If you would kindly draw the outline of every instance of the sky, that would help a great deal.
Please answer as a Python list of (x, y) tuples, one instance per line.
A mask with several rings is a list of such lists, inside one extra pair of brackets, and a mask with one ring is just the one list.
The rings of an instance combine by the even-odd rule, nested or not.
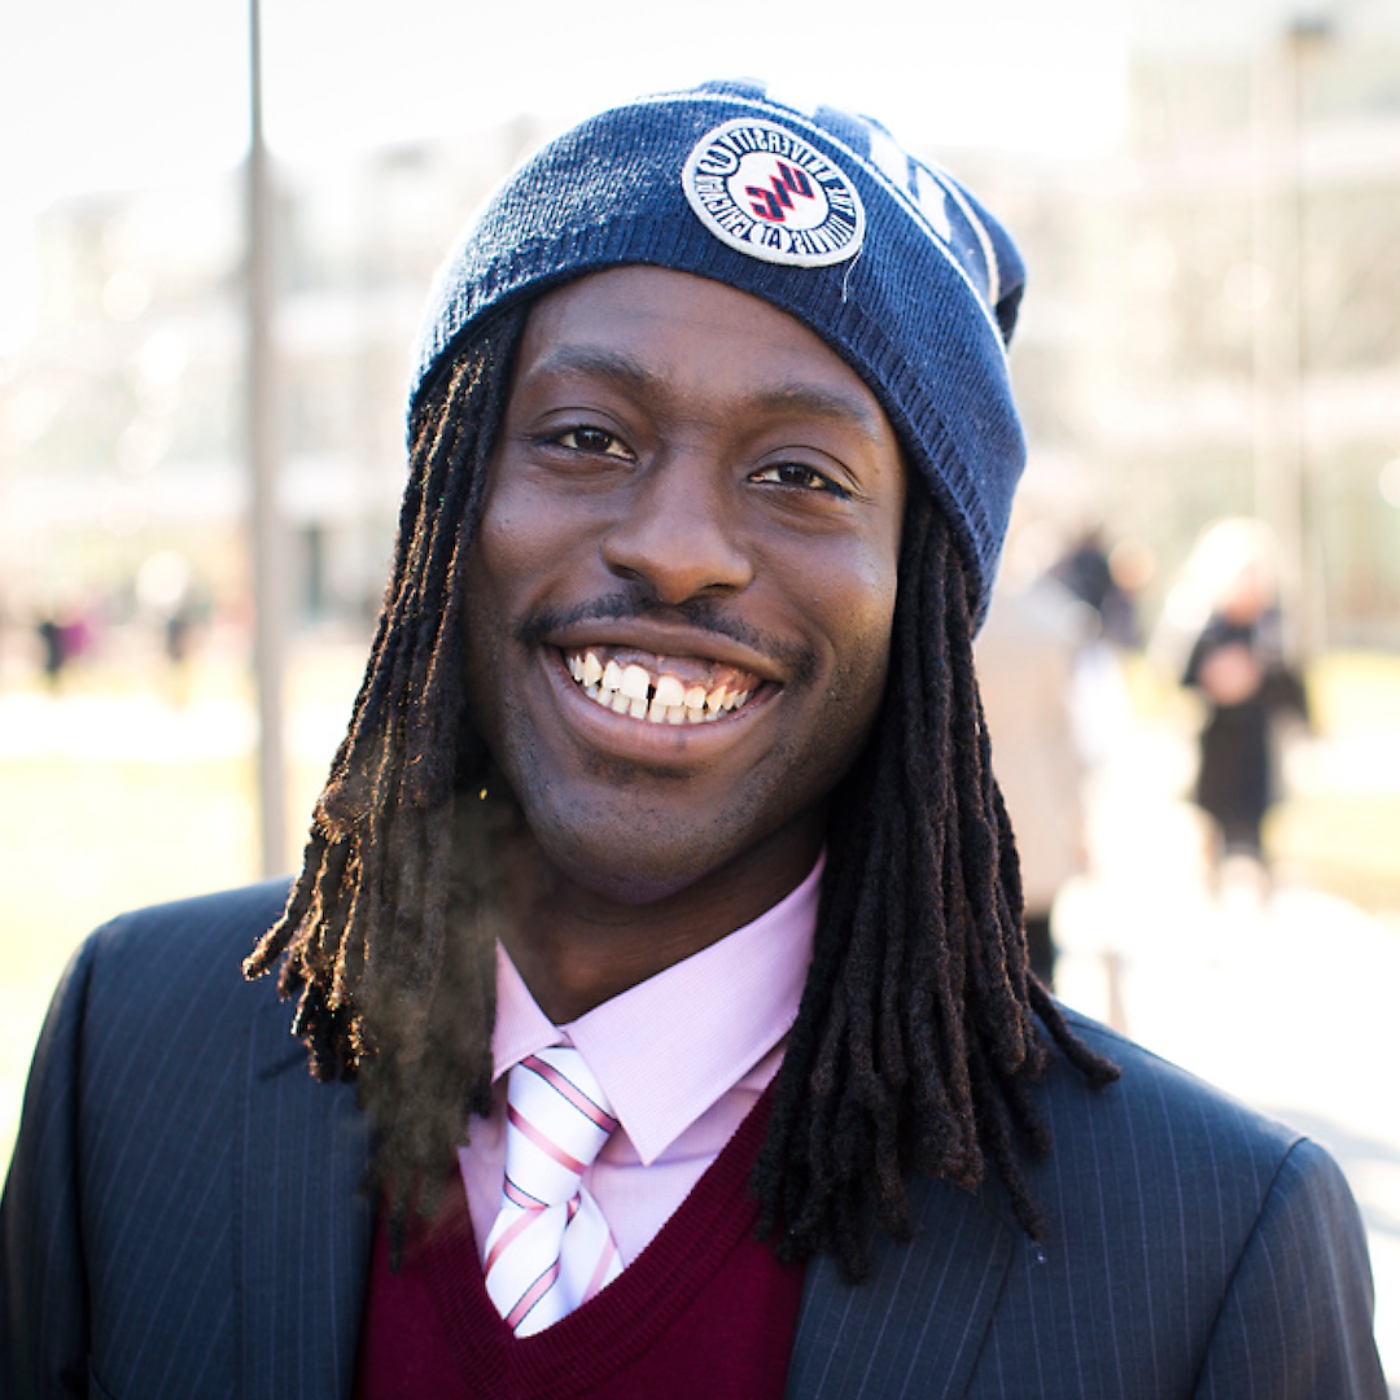
[[(933, 146), (990, 145), (1074, 155), (1112, 146), (1124, 121), (1125, 7), (1121, 0), (987, 0), (977, 5), (938, 0), (808, 0), (803, 4), (710, 0), (702, 7), (626, 0), (262, 0), (264, 119), (273, 155), (296, 162), (332, 161), (375, 146), (484, 129), (526, 112), (562, 126), (612, 101), (717, 76), (759, 76), (878, 116), (904, 140)], [(31, 228), (34, 214), (54, 200), (76, 193), (197, 180), (238, 163), (248, 140), (248, 0), (16, 0), (0, 13), (0, 352), (23, 341), (32, 284)]]
[[(655, 0), (529, 0), (335, 0), (263, 0), (265, 107), (269, 142), (284, 157), (314, 159), (391, 141), (476, 129), (525, 111), (569, 120), (611, 100), (712, 76), (765, 76), (873, 111), (905, 138), (1080, 151), (1112, 140), (1122, 117), (1123, 5), (1117, 0), (987, 0), (980, 5), (898, 0), (767, 5), (750, 0), (713, 0), (702, 7), (657, 4)], [(246, 145), (247, 12), (244, 0), (46, 0), (6, 6), (0, 25), (0, 168), (8, 195), (26, 204), (76, 190), (148, 184), (234, 163)]]
[[(967, 145), (1000, 147), (1070, 158), (1112, 150), (1124, 131), (1128, 43), (1133, 34), (1157, 43), (1198, 34), (1241, 37), (1287, 0), (786, 0), (707, 0), (703, 6), (624, 0), (263, 0), (265, 123), (274, 155), (298, 162), (338, 159), (365, 148), (491, 127), (523, 111), (563, 125), (610, 101), (716, 76), (759, 76), (876, 115), (907, 143), (938, 150)], [(0, 10), (0, 347), (16, 338), (3, 322), (22, 303), (29, 221), (47, 202), (79, 191), (147, 186), (198, 178), (234, 166), (247, 148), (248, 0), (17, 0)], [(1357, 13), (1393, 7), (1396, 0), (1326, 0)]]

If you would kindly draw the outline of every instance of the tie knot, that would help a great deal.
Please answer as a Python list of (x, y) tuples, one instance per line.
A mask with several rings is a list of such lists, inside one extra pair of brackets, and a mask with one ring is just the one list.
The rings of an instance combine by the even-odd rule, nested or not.
[(564, 1204), (577, 1193), (580, 1179), (617, 1126), (605, 1095), (577, 1049), (556, 1045), (520, 1061), (509, 1073), (507, 1092), (508, 1122), (506, 1149), (507, 1194), (525, 1209)]

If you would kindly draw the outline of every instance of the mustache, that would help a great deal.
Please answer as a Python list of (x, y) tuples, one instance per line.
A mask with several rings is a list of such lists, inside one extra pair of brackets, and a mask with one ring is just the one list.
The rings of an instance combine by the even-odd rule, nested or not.
[(641, 591), (620, 591), (566, 608), (541, 608), (527, 615), (514, 630), (514, 639), (525, 646), (537, 646), (548, 633), (589, 621), (627, 621), (642, 618), (683, 623), (692, 628), (734, 641), (775, 662), (798, 684), (809, 683), (816, 674), (817, 658), (811, 648), (781, 639), (727, 612), (722, 601), (706, 598), (689, 599), (679, 604), (665, 604)]

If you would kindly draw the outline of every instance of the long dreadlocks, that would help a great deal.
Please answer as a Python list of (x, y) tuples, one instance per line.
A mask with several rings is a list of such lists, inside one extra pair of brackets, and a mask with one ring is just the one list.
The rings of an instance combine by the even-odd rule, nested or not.
[(278, 983), (283, 996), (300, 995), (294, 1030), (308, 1046), (311, 1072), (318, 1080), (355, 1079), (378, 1136), (374, 1168), (398, 1235), (415, 1192), (430, 1214), (445, 1152), (461, 1136), (467, 1111), (488, 1113), (495, 984), (491, 835), (503, 818), (499, 805), (458, 800), (490, 760), (466, 718), (462, 660), (462, 566), (481, 511), (488, 456), (504, 411), (511, 365), (528, 310), (522, 307), (496, 318), (455, 360), (422, 401), (410, 427), (410, 472), (401, 508), (393, 566), (360, 693), (316, 808), (302, 866), (284, 913), (244, 963), (245, 976), (261, 976), (285, 952)]
[(868, 1225), (872, 1220), (898, 1239), (908, 1237), (905, 1174), (912, 1170), (974, 1188), (983, 1180), (989, 1155), (1024, 1229), (1034, 1238), (1043, 1234), (1043, 1217), (1025, 1182), (1018, 1145), (1041, 1157), (1050, 1143), (1028, 1086), (1044, 1072), (1050, 1053), (1035, 1016), (1073, 1064), (1098, 1084), (1117, 1078), (1117, 1070), (1078, 1041), (1030, 968), (1023, 931), (1019, 864), (1006, 810), (992, 772), (990, 745), (973, 670), (972, 623), (963, 562), (944, 516), (921, 486), (912, 482), (903, 535), (889, 677), (880, 716), (862, 758), (835, 794), (814, 957), (779, 1079), (770, 1129), (755, 1172), (765, 1234), (783, 1228), (776, 1247), (784, 1259), (833, 1252), (853, 1280), (868, 1270)]
[[(991, 759), (971, 662), (971, 617), (964, 566), (944, 516), (917, 481), (908, 495), (887, 693), (867, 749), (835, 795), (812, 968), (778, 1082), (768, 1136), (753, 1174), (765, 1230), (784, 1259), (830, 1251), (852, 1279), (867, 1272), (870, 1222), (901, 1238), (908, 1233), (905, 1173), (914, 1170), (976, 1188), (990, 1158), (1025, 1230), (1039, 1236), (1044, 1224), (1021, 1171), (1022, 1148), (1043, 1155), (1049, 1139), (1029, 1092), (1051, 1055), (1039, 1022), (1071, 1062), (1096, 1083), (1117, 1073), (1078, 1041), (1027, 966), (1018, 862)], [(471, 1112), (489, 1113), (498, 898), (495, 849), (517, 813), (508, 799), (488, 795), (490, 758), (467, 718), (462, 668), (463, 563), (480, 519), (489, 457), (504, 413), (512, 363), (529, 307), (510, 309), (476, 335), (423, 397), (411, 427), (411, 461), (391, 578), (349, 731), (336, 756), (285, 913), (244, 964), (249, 978), (264, 974), (284, 954), (278, 989), (300, 998), (295, 1022), (317, 1079), (355, 1079), (378, 1136), (374, 1173), (399, 1231), (413, 1203), (427, 1214)]]

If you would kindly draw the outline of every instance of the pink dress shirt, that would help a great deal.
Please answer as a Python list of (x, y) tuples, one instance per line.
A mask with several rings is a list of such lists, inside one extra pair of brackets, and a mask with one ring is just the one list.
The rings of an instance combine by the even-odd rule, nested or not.
[(505, 950), (498, 947), (497, 1015), (493, 1039), (494, 1107), (489, 1119), (472, 1119), (469, 1144), (459, 1149), (459, 1161), (479, 1254), (499, 1210), (504, 1176), (505, 1076), (519, 1060), (563, 1039), (577, 1047), (600, 1083), (621, 1123), (583, 1179), (611, 1227), (625, 1267), (645, 1248), (705, 1172), (776, 1073), (796, 1014), (811, 958), (823, 861), (785, 898), (747, 926), (558, 1028), (540, 1010)]

